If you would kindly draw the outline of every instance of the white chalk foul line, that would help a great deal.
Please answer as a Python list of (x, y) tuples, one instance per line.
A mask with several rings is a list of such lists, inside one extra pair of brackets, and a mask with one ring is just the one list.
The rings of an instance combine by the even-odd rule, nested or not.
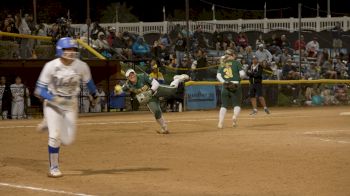
[(320, 141), (329, 142), (333, 142), (343, 144), (350, 144), (350, 141), (337, 140), (331, 139), (319, 139)]
[[(337, 133), (342, 132), (349, 132), (349, 130), (320, 130), (318, 131), (309, 131), (302, 133), (305, 135), (312, 135), (319, 134), (319, 135), (332, 133), (339, 132)], [(324, 142), (330, 142), (342, 144), (350, 144), (350, 141), (339, 140), (326, 138), (327, 139), (319, 138), (317, 139)]]
[(48, 189), (37, 187), (35, 187), (20, 185), (5, 183), (1, 183), (0, 181), (0, 186), (10, 187), (12, 188), (25, 189), (29, 190), (45, 192), (54, 193), (58, 193), (67, 195), (84, 196), (96, 196), (94, 195), (86, 194), (82, 193), (78, 193), (70, 192), (59, 190)]
[[(103, 122), (85, 122), (77, 123), (77, 125), (83, 126), (96, 125), (100, 125), (119, 124), (136, 124), (149, 123), (153, 123), (156, 121), (152, 120), (140, 120), (138, 121), (117, 121), (113, 122), (109, 121)], [(216, 121), (219, 119), (215, 118), (197, 118), (195, 119), (173, 119), (167, 120), (165, 121), (171, 123), (176, 122), (190, 122), (209, 121)], [(255, 117), (241, 117), (238, 119), (255, 120), (264, 120), (274, 118), (292, 118), (289, 116), (269, 116), (265, 115), (267, 116)], [(35, 125), (13, 125), (9, 126), (0, 126), (0, 129), (8, 129), (27, 128), (34, 128), (37, 126)], [(304, 118), (311, 117), (313, 116), (302, 115), (300, 116), (293, 116), (293, 118)]]
[(349, 132), (350, 130), (319, 130), (315, 131), (309, 131), (302, 133), (307, 135), (320, 134), (330, 133), (339, 132)]

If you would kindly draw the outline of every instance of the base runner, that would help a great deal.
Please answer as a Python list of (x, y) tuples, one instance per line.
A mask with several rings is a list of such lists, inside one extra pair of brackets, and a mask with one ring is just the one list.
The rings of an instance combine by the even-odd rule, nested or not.
[(59, 168), (59, 152), (61, 144), (68, 145), (72, 143), (75, 138), (77, 114), (78, 112), (77, 97), (80, 91), (80, 83), (82, 82), (88, 86), (90, 94), (96, 99), (96, 87), (93, 81), (92, 81), (90, 69), (86, 63), (78, 59), (78, 46), (76, 41), (69, 37), (64, 37), (57, 42), (56, 49), (56, 56), (60, 57), (47, 63), (42, 70), (36, 85), (35, 94), (44, 100), (44, 118), (43, 125), (47, 124), (49, 135), (48, 142), (49, 164), (49, 177), (61, 177), (63, 175)]

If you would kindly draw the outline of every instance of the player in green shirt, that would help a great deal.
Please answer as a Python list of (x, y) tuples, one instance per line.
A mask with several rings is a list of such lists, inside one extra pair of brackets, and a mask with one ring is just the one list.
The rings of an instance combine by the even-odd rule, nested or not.
[(240, 62), (235, 59), (235, 55), (233, 50), (227, 50), (224, 55), (221, 59), (221, 64), (217, 71), (217, 77), (218, 81), (222, 82), (221, 99), (221, 106), (219, 114), (219, 119), (218, 128), (222, 129), (223, 128), (225, 113), (226, 115), (228, 105), (231, 103), (233, 107), (232, 127), (237, 127), (237, 118), (241, 110), (242, 92), (241, 83), (240, 85), (241, 77), (245, 77), (245, 73)]
[(118, 95), (123, 92), (130, 92), (133, 97), (134, 94), (140, 104), (146, 103), (151, 112), (153, 113), (156, 120), (161, 127), (160, 131), (156, 131), (161, 134), (168, 134), (169, 132), (166, 122), (162, 116), (162, 112), (160, 106), (159, 97), (163, 97), (166, 98), (171, 96), (175, 94), (177, 90), (179, 83), (189, 79), (189, 76), (185, 74), (179, 75), (175, 75), (173, 80), (170, 85), (165, 85), (159, 84), (159, 82), (148, 75), (143, 73), (138, 75), (133, 69), (128, 69), (125, 74), (127, 80), (123, 86), (117, 85), (115, 87), (115, 94)]

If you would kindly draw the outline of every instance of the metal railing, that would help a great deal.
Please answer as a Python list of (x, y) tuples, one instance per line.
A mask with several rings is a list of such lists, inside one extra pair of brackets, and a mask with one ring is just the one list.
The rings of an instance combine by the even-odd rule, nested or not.
[[(216, 30), (220, 32), (225, 31), (239, 32), (256, 31), (266, 33), (277, 30), (285, 30), (291, 32), (295, 32), (299, 30), (299, 23), (298, 18), (266, 19), (249, 19), (245, 20), (241, 19), (235, 20), (220, 20), (198, 21), (189, 21), (190, 31), (194, 31), (197, 27), (201, 27), (203, 32), (207, 32), (212, 33)], [(124, 23), (101, 23), (100, 25), (105, 28), (109, 27), (115, 27), (120, 32), (124, 32), (126, 31), (140, 35), (152, 33), (168, 33), (178, 25), (182, 27), (186, 27), (186, 21), (165, 21), (161, 22), (146, 22)], [(326, 17), (304, 18), (301, 19), (301, 29), (319, 32), (333, 28), (339, 21), (343, 30), (346, 31), (350, 30), (350, 17), (345, 16), (343, 17)], [(72, 26), (76, 32), (87, 32), (87, 24), (72, 24)]]

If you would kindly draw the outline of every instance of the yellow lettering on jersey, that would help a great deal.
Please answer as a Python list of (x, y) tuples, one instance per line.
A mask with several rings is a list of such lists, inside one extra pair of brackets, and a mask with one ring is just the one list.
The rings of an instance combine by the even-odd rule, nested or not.
[(233, 78), (233, 75), (231, 67), (225, 67), (223, 70), (224, 74), (224, 78)]

